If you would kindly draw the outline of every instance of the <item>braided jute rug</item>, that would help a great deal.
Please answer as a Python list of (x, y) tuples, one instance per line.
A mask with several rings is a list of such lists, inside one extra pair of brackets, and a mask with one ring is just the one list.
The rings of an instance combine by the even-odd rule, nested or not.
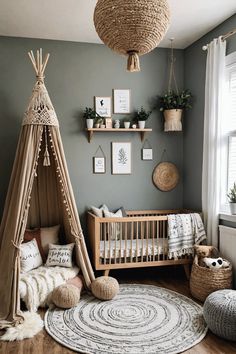
[(80, 353), (99, 354), (165, 354), (181, 353), (200, 342), (206, 334), (207, 328), (202, 315), (202, 307), (190, 299), (180, 294), (157, 286), (136, 284), (122, 284), (120, 288), (120, 292), (112, 301), (101, 301), (90, 295), (84, 295), (77, 306), (69, 310), (53, 309), (47, 311), (45, 318), (45, 327), (47, 331), (56, 341), (69, 348)]

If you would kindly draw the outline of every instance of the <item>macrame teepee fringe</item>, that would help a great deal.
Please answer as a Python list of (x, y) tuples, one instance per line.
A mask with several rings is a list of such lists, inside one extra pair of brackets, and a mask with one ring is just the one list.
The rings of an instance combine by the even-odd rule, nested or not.
[(140, 71), (140, 63), (138, 54), (135, 52), (129, 52), (128, 55), (127, 66), (127, 70), (131, 72), (136, 72)]
[(37, 81), (33, 89), (33, 92), (29, 104), (25, 113), (24, 118), (22, 125), (32, 124), (37, 125), (50, 125), (59, 126), (58, 120), (47, 90), (44, 84), (44, 73), (49, 57), (48, 53), (43, 60), (42, 49), (36, 51), (36, 59), (33, 52), (33, 51), (28, 52), (29, 57), (31, 61), (36, 74)]
[(47, 129), (45, 125), (44, 129), (45, 137), (45, 148), (44, 157), (43, 166), (50, 166), (50, 159), (48, 150), (47, 135)]

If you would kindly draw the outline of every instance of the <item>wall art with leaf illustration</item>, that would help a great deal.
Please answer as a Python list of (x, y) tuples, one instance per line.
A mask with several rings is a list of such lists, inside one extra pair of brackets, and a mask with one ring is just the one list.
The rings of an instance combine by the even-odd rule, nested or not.
[(112, 145), (112, 174), (131, 174), (131, 143), (129, 142), (113, 142)]

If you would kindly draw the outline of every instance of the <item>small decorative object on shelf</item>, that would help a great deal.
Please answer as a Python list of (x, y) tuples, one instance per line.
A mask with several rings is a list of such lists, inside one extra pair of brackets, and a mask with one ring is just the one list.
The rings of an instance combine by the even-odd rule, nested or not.
[(136, 112), (135, 113), (135, 119), (138, 123), (140, 129), (144, 129), (145, 127), (146, 120), (148, 119), (152, 112), (150, 111), (146, 111), (142, 106), (141, 109)]
[(117, 120), (115, 120), (114, 128), (116, 128), (116, 129), (120, 128), (120, 122), (117, 118)]
[[(165, 119), (164, 130), (165, 132), (172, 131), (182, 131), (182, 120), (181, 122), (183, 110), (186, 110), (192, 108), (191, 104), (192, 96), (189, 90), (184, 90), (181, 92), (179, 92), (175, 76), (174, 65), (175, 60), (173, 52), (173, 39), (171, 39), (171, 61), (168, 88), (167, 92), (164, 95), (159, 97), (158, 101), (158, 105), (161, 112), (163, 112), (164, 118)], [(172, 89), (172, 78), (175, 85), (175, 90)]]
[(230, 210), (232, 215), (236, 214), (236, 181), (233, 186), (234, 187), (230, 189), (228, 194), (227, 195), (227, 196), (229, 200)]
[(129, 129), (130, 127), (130, 120), (126, 119), (125, 118), (123, 122), (124, 124), (124, 128)]
[(86, 107), (83, 114), (83, 118), (87, 119), (86, 120), (87, 128), (91, 129), (92, 127), (93, 129), (94, 120), (98, 119), (102, 119), (99, 114), (95, 113), (97, 112), (91, 108)]
[(105, 118), (105, 125), (106, 129), (111, 129), (112, 127), (112, 118)]
[(135, 129), (137, 128), (137, 125), (136, 124), (132, 124), (132, 128)]

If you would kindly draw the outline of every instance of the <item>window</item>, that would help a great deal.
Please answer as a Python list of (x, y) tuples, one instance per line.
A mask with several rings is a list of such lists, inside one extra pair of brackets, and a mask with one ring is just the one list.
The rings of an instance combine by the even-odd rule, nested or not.
[(222, 183), (221, 204), (221, 209), (224, 213), (229, 210), (226, 196), (228, 191), (233, 185), (236, 180), (236, 52), (231, 54), (226, 57), (226, 73), (225, 108), (224, 112), (225, 112), (222, 124), (222, 137), (223, 141), (222, 156), (222, 174), (221, 179)]

